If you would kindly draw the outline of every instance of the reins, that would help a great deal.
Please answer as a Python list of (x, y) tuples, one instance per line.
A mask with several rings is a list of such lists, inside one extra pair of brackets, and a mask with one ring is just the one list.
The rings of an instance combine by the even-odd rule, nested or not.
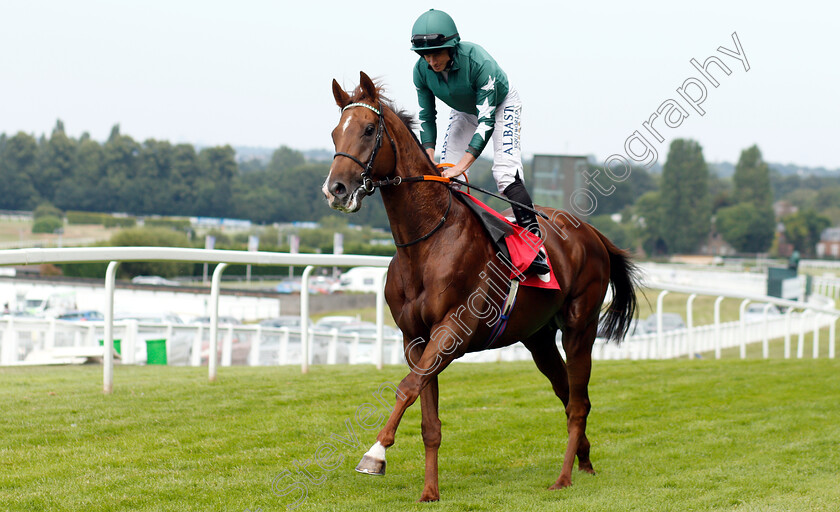
[[(455, 183), (473, 189), (504, 201), (510, 204), (530, 211), (550, 221), (546, 215), (530, 206), (513, 200), (455, 178), (447, 178), (442, 176), (428, 175), (405, 177), (385, 178), (381, 180), (374, 180), (370, 177), (375, 159), (382, 145), (382, 137), (383, 133), (387, 135), (395, 158), (397, 153), (394, 141), (390, 134), (385, 123), (381, 102), (378, 109), (366, 103), (355, 102), (349, 104), (342, 108), (342, 112), (353, 107), (367, 108), (377, 114), (378, 118), (377, 134), (374, 145), (367, 163), (363, 163), (358, 157), (344, 152), (338, 152), (334, 153), (334, 159), (340, 156), (350, 159), (361, 167), (362, 188), (367, 195), (372, 195), (376, 189), (388, 186), (398, 186), (404, 183), (429, 182), (436, 182), (444, 184)], [(446, 211), (436, 226), (426, 234), (410, 242), (404, 243), (395, 242), (396, 247), (407, 247), (428, 239), (443, 226), (451, 209), (452, 203), (452, 192), (449, 188), (449, 201)], [(438, 168), (445, 167), (447, 164), (438, 164)]]
[(447, 208), (438, 224), (430, 231), (426, 234), (417, 239), (407, 243), (398, 243), (395, 238), (394, 242), (396, 247), (407, 247), (415, 244), (425, 240), (429, 238), (443, 226), (451, 209), (452, 203), (452, 192), (453, 191), (449, 190), (449, 202)]

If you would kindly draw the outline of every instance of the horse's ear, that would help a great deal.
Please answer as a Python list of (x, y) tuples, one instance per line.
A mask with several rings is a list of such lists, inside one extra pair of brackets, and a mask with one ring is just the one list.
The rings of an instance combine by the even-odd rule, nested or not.
[(344, 108), (351, 101), (349, 96), (338, 83), (334, 78), (332, 83), (332, 87), (335, 100), (337, 104), (340, 108)]
[(360, 71), (360, 86), (363, 91), (368, 98), (373, 101), (378, 100), (378, 93), (377, 88), (372, 79), (366, 74), (362, 71)]

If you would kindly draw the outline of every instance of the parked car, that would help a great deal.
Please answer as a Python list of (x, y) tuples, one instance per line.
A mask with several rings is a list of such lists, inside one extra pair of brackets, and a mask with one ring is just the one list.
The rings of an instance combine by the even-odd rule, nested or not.
[(346, 291), (376, 293), (377, 289), (377, 277), (382, 274), (383, 269), (376, 267), (356, 267), (350, 269), (341, 275), (339, 283), (334, 288), (335, 291)]
[(276, 285), (275, 290), (277, 293), (286, 294), (298, 293), (302, 290), (300, 279), (285, 279)]
[[(240, 325), (241, 321), (233, 317), (229, 316), (218, 316), (218, 325)], [(195, 318), (189, 323), (194, 324), (198, 324), (209, 325), (211, 321), (211, 317), (207, 316), (204, 316)]]
[(316, 322), (312, 328), (316, 331), (331, 331), (332, 329), (336, 329), (347, 324), (359, 322), (359, 318), (352, 316), (325, 316)]
[[(759, 322), (764, 320), (765, 316), (764, 310), (768, 303), (750, 303), (747, 307), (744, 313), (744, 317), (747, 322)], [(780, 316), (784, 313), (775, 305), (770, 303), (767, 313), (768, 318), (771, 319), (774, 317)]]
[[(630, 326), (627, 332), (627, 337), (645, 334), (649, 331), (646, 330), (646, 323), (636, 318), (631, 320)], [(596, 336), (599, 338), (606, 338), (606, 327), (604, 323), (604, 319), (600, 318)], [(655, 326), (655, 320), (654, 323)]]
[(332, 294), (339, 280), (337, 279), (325, 276), (314, 276), (309, 281), (309, 290), (310, 294)]
[[(263, 320), (259, 322), (260, 325), (265, 327), (280, 328), (287, 327), (291, 329), (299, 330), (301, 327), (301, 317), (293, 315), (286, 315)], [(314, 324), (309, 319), (309, 327), (312, 328)]]
[(176, 281), (171, 280), (164, 278), (160, 276), (144, 276), (136, 276), (130, 280), (134, 284), (156, 285), (169, 286), (178, 286), (181, 284)]
[(76, 297), (75, 292), (55, 292), (39, 289), (34, 289), (27, 292), (21, 308), (24, 311), (35, 317), (57, 317), (58, 315), (77, 310)]
[[(234, 330), (232, 339), (231, 360), (231, 364), (236, 365), (247, 365), (252, 343), (248, 333), (238, 332)], [(217, 348), (217, 364), (221, 364), (223, 347), (225, 338), (228, 334), (228, 329), (232, 327), (235, 328), (243, 323), (237, 319), (229, 316), (218, 316), (218, 322), (219, 330)], [(197, 317), (190, 323), (194, 325), (199, 324), (206, 326), (203, 333), (203, 338), (201, 352), (201, 364), (207, 364), (209, 360), (209, 347), (210, 343), (209, 336), (209, 331), (210, 317)]]
[[(676, 313), (662, 313), (663, 332), (665, 332), (685, 328), (685, 324), (681, 316)], [(645, 332), (649, 333), (653, 333), (657, 332), (657, 315), (652, 313), (645, 321)]]
[[(324, 276), (312, 276), (309, 281), (309, 294), (328, 294), (332, 293), (337, 285), (337, 279)], [(285, 279), (276, 285), (275, 292), (283, 294), (300, 293), (302, 289), (302, 284), (300, 278)]]
[(94, 310), (80, 310), (78, 311), (73, 311), (62, 314), (56, 318), (60, 320), (73, 321), (100, 321), (104, 320), (104, 316), (101, 312)]
[(120, 313), (115, 315), (115, 320), (136, 320), (142, 323), (150, 323), (165, 324), (169, 323), (176, 324), (185, 324), (181, 317), (173, 313), (141, 313), (137, 314), (133, 313)]
[[(338, 327), (338, 334), (358, 334), (362, 337), (371, 338), (376, 336), (376, 324), (371, 322), (353, 322)], [(387, 338), (391, 338), (395, 337), (402, 338), (402, 333), (398, 329), (385, 325), (383, 328), (383, 335)]]

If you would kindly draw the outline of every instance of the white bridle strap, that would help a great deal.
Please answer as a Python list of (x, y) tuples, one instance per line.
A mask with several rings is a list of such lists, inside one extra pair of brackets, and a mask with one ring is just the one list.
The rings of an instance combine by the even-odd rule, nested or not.
[(345, 106), (342, 110), (342, 112), (352, 107), (363, 107), (368, 109), (372, 111), (378, 115), (381, 115), (381, 112), (379, 110), (372, 106), (364, 103), (352, 103)]

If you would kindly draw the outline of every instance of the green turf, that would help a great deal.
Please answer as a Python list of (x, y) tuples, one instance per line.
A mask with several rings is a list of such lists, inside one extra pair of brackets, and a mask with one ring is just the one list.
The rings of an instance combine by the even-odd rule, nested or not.
[(315, 455), (333, 435), (347, 437), (346, 419), (353, 427), (359, 446), (349, 447), (336, 440), (338, 468), (328, 472), (308, 466), (319, 485), (308, 483), (308, 495), (297, 511), (494, 511), (498, 510), (647, 511), (733, 510), (740, 511), (840, 510), (840, 363), (836, 360), (772, 360), (595, 362), (589, 428), (596, 477), (575, 471), (571, 489), (546, 491), (558, 475), (565, 443), (564, 410), (531, 362), (451, 366), (441, 376), (442, 449), (440, 458), (442, 502), (416, 505), (423, 479), (423, 452), (419, 422), (419, 403), (408, 410), (389, 455), (386, 477), (359, 475), (352, 468), (377, 435), (357, 425), (354, 413), (365, 403), (377, 404), (372, 394), (383, 381), (400, 381), (404, 367), (313, 367), (310, 375), (300, 375), (298, 368), (220, 368), (220, 382), (208, 384), (204, 368), (116, 367), (114, 395), (101, 395), (101, 367), (0, 368), (0, 398), (5, 409), (0, 417), (0, 509), (28, 511), (208, 511), (284, 511), (294, 498), (271, 493), (274, 477)]

